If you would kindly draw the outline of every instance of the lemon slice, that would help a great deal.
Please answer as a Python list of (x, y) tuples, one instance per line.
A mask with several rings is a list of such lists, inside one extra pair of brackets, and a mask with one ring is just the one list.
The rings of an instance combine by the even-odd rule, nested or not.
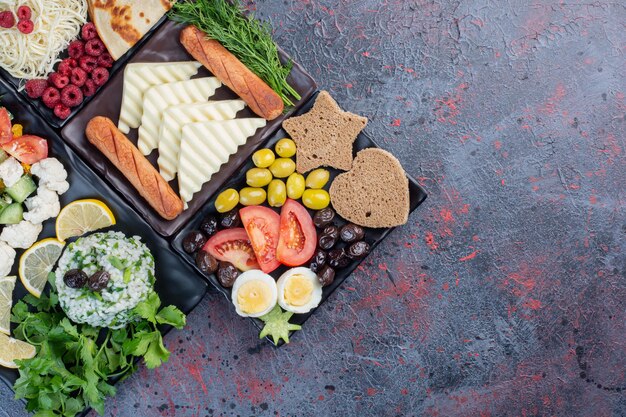
[(12, 305), (12, 294), (15, 286), (16, 278), (15, 276), (10, 276), (6, 277), (0, 278), (0, 333), (10, 334), (10, 313)]
[(15, 360), (30, 359), (34, 357), (36, 353), (35, 347), (27, 343), (10, 337), (0, 332), (0, 366), (11, 368), (17, 368), (17, 366), (14, 362)]
[(83, 235), (86, 233), (108, 227), (117, 224), (113, 214), (106, 204), (98, 200), (91, 199), (73, 201), (62, 209), (56, 221), (56, 229), (57, 239), (62, 242), (69, 238)]
[(24, 252), (20, 259), (18, 272), (21, 281), (25, 288), (35, 297), (39, 298), (46, 284), (48, 276), (57, 260), (58, 260), (63, 250), (64, 244), (54, 238), (48, 238), (35, 243), (31, 248)]

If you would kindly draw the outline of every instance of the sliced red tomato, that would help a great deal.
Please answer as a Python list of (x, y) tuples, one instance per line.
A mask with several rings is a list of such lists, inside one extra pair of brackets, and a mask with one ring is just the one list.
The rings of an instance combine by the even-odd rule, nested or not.
[(0, 109), (0, 146), (11, 141), (13, 137), (12, 130), (12, 126), (10, 116), (6, 108), (2, 107)]
[(242, 271), (247, 271), (253, 269), (259, 269), (260, 267), (257, 261), (249, 239), (245, 229), (241, 228), (224, 229), (218, 232), (207, 241), (203, 249), (219, 260), (232, 263), (238, 269)]
[(280, 221), (280, 232), (279, 241), (277, 249), (277, 258), (282, 264), (293, 267), (302, 265), (311, 259), (315, 252), (317, 241), (317, 233), (311, 217), (305, 207), (291, 199), (287, 199), (281, 210)]
[(280, 262), (276, 258), (276, 250), (279, 238), (280, 216), (276, 212), (269, 208), (261, 206), (251, 206), (243, 208), (239, 212), (240, 216), (253, 248), (262, 271), (266, 273), (270, 273), (280, 266)]

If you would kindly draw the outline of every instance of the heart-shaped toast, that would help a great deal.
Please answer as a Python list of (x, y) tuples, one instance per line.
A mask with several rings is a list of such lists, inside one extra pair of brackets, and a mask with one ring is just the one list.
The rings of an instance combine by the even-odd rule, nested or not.
[(332, 204), (337, 213), (346, 220), (365, 227), (382, 228), (398, 226), (407, 223), (409, 211), (409, 197), (408, 180), (406, 174), (398, 160), (389, 152), (375, 148), (369, 148), (360, 151), (354, 160), (351, 170), (336, 177), (330, 188), (330, 195)]

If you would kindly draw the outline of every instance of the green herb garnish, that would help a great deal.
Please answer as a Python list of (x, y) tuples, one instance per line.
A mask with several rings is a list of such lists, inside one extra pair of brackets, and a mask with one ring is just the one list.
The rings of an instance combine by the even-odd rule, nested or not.
[(289, 343), (289, 332), (292, 331), (300, 330), (302, 326), (289, 323), (289, 320), (294, 313), (288, 312), (284, 312), (278, 304), (271, 311), (263, 316), (259, 317), (265, 324), (265, 325), (260, 334), (259, 338), (263, 338), (267, 336), (271, 336), (275, 345), (277, 345), (282, 338), (286, 343)]
[(208, 37), (219, 42), (253, 72), (268, 84), (281, 98), (286, 106), (294, 106), (290, 96), (298, 100), (302, 97), (288, 84), (287, 79), (293, 65), (292, 61), (283, 66), (280, 60), (277, 47), (272, 38), (272, 30), (269, 24), (260, 22), (251, 15), (243, 15), (244, 10), (238, 0), (230, 2), (225, 0), (199, 0), (192, 2), (188, 1), (175, 3), (169, 15), (170, 19), (180, 23), (193, 25), (206, 33)]
[(104, 414), (104, 402), (106, 397), (115, 395), (116, 391), (111, 379), (115, 377), (124, 379), (136, 370), (135, 359), (142, 357), (148, 369), (158, 367), (169, 358), (170, 353), (164, 346), (162, 336), (156, 325), (170, 325), (180, 330), (186, 323), (185, 315), (176, 307), (168, 306), (160, 309), (161, 302), (157, 294), (153, 293), (133, 310), (139, 319), (118, 330), (96, 328), (85, 324), (73, 324), (65, 315), (58, 303), (58, 298), (53, 289), (48, 296), (44, 294), (38, 299), (29, 295), (13, 307), (12, 321), (19, 324), (14, 333), (15, 337), (37, 347), (37, 355), (32, 359), (16, 361), (20, 375), (14, 386), (16, 398), (24, 398), (27, 402), (27, 410), (36, 412), (35, 416), (62, 416), (73, 417), (87, 407), (92, 407), (100, 414)]

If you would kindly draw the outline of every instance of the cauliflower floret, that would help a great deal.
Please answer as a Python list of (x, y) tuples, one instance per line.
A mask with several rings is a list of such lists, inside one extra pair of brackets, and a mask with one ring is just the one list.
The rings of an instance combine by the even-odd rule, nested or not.
[(0, 242), (0, 277), (7, 276), (10, 272), (15, 260), (16, 254), (15, 250), (4, 242)]
[(35, 196), (31, 197), (26, 200), (25, 204), (28, 209), (28, 211), (24, 213), (23, 218), (28, 221), (34, 224), (39, 224), (50, 218), (56, 217), (60, 211), (60, 203), (57, 193), (48, 189), (46, 185), (40, 185)]
[(15, 158), (11, 157), (0, 164), (0, 178), (8, 188), (12, 186), (23, 176), (24, 172), (22, 165)]
[(19, 248), (24, 249), (30, 248), (36, 241), (43, 227), (40, 223), (36, 225), (28, 221), (21, 221), (20, 223), (7, 226), (3, 229), (0, 235), (0, 240), (4, 241), (11, 247), (17, 249)]
[(69, 189), (69, 183), (66, 181), (67, 173), (62, 163), (55, 158), (46, 158), (32, 165), (31, 169), (31, 173), (39, 179), (39, 184), (44, 185), (50, 190), (62, 194)]

